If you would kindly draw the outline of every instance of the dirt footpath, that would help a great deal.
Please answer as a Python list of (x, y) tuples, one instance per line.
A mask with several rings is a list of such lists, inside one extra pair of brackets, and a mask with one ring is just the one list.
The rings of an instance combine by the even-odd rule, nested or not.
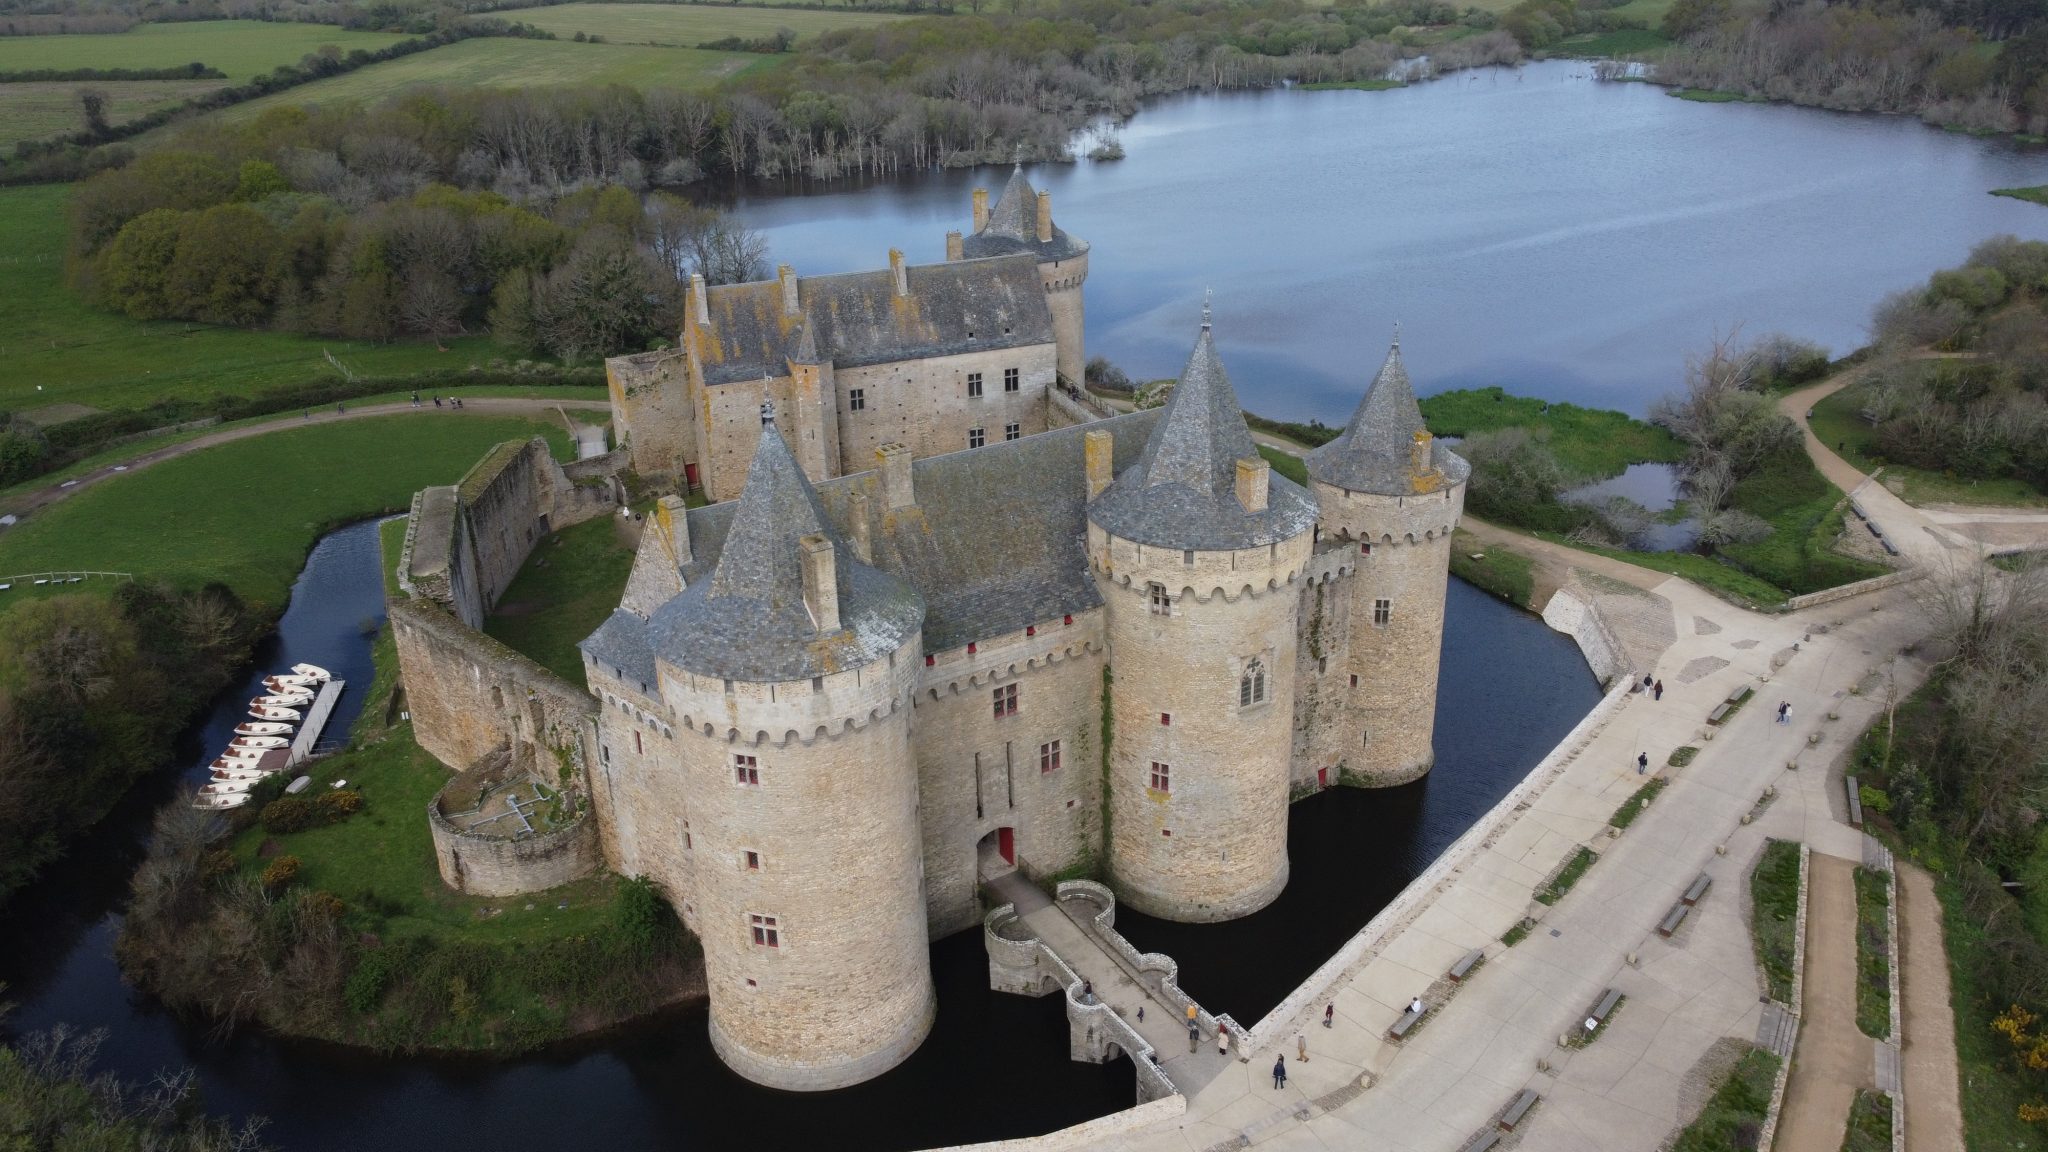
[(1810, 860), (1806, 954), (1801, 1027), (1776, 1140), (1776, 1152), (1839, 1152), (1855, 1090), (1875, 1087), (1873, 1043), (1856, 1026), (1856, 900), (1853, 877), (1855, 862), (1814, 851)]
[(1901, 1058), (1906, 1107), (1906, 1147), (1909, 1152), (1946, 1152), (1963, 1147), (1953, 1013), (1951, 1009), (1949, 971), (1944, 945), (1942, 912), (1931, 878), (1919, 868), (1902, 862), (1898, 863), (1902, 1020), (1905, 1045)]

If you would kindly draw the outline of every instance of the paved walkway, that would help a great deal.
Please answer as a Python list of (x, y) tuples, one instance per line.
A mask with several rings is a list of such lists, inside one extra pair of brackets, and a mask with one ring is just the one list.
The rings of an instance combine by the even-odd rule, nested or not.
[(1775, 1146), (1783, 1152), (1836, 1152), (1840, 1147), (1856, 1089), (1875, 1087), (1873, 1042), (1857, 1028), (1857, 907), (1853, 876), (1857, 862), (1815, 851), (1810, 858), (1804, 997), (1801, 1027)]
[(1946, 1152), (1963, 1147), (1963, 1129), (1960, 1112), (1959, 1080), (1948, 964), (1943, 943), (1942, 910), (1929, 875), (1916, 866), (1898, 860), (1902, 1019), (1905, 1044), (1901, 1061), (1906, 1100), (1906, 1145), (1908, 1152)]
[(286, 416), (209, 433), (106, 464), (90, 473), (35, 489), (9, 500), (0, 510), (24, 518), (36, 511), (74, 495), (115, 476), (136, 472), (162, 461), (229, 442), (293, 428), (404, 413), (419, 413), (424, 418), (459, 418), (466, 415), (489, 416), (553, 416), (557, 408), (581, 412), (609, 412), (609, 401), (562, 399), (465, 397), (462, 409), (435, 408), (429, 403), (417, 409), (407, 401), (347, 408), (344, 413), (326, 409), (310, 410), (310, 415)]

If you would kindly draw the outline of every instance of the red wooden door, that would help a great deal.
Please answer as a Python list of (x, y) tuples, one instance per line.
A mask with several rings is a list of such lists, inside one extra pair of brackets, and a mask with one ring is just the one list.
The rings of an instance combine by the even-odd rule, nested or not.
[(694, 463), (686, 463), (685, 470), (686, 488), (693, 489), (699, 487), (699, 474), (698, 465)]
[(1005, 827), (998, 830), (998, 845), (999, 853), (1006, 864), (1015, 865), (1014, 840), (1014, 833), (1012, 828)]
[(1318, 768), (1318, 787), (1323, 788), (1328, 788), (1328, 767)]

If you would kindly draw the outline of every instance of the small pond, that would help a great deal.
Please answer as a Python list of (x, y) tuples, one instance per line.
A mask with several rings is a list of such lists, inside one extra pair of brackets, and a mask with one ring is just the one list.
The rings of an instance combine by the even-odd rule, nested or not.
[(1645, 551), (1682, 551), (1691, 549), (1697, 541), (1697, 522), (1691, 517), (1672, 519), (1673, 511), (1683, 498), (1681, 473), (1677, 465), (1665, 463), (1639, 463), (1628, 466), (1623, 474), (1567, 491), (1562, 497), (1566, 502), (1598, 507), (1618, 497), (1638, 505), (1651, 515), (1649, 522), (1631, 536), (1630, 546)]

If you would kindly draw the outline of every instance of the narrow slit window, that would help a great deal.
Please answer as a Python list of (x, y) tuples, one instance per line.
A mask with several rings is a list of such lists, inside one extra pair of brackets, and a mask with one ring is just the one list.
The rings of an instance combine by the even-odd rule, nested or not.
[(761, 857), (759, 852), (755, 850), (745, 850), (744, 855), (744, 867), (750, 871), (759, 871), (761, 867)]

